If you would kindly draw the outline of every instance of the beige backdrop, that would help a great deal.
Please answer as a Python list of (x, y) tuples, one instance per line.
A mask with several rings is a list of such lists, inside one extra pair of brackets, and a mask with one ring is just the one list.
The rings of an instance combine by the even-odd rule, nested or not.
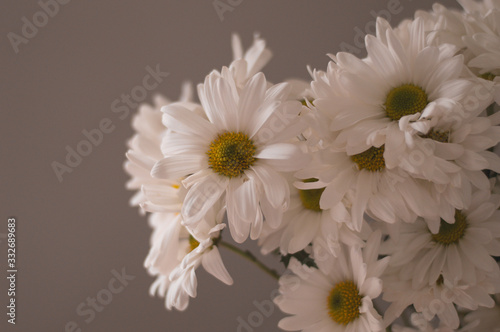
[[(258, 307), (270, 299), (278, 283), (251, 265), (226, 251), (221, 253), (236, 284), (229, 288), (200, 270), (198, 296), (184, 313), (166, 311), (162, 300), (148, 296), (148, 289), (153, 280), (142, 267), (148, 250), (150, 231), (145, 218), (127, 204), (132, 194), (123, 188), (128, 178), (122, 169), (127, 140), (133, 133), (130, 124), (132, 112), (113, 112), (112, 104), (123, 95), (142, 85), (148, 67), (169, 73), (168, 77), (158, 77), (160, 84), (145, 97), (149, 103), (155, 91), (176, 99), (183, 81), (200, 82), (209, 71), (229, 63), (231, 59), (230, 35), (238, 31), (247, 47), (254, 33), (259, 31), (275, 54), (265, 71), (268, 78), (275, 82), (291, 77), (308, 78), (306, 65), (325, 70), (328, 59), (325, 55), (350, 47), (351, 51), (363, 54), (359, 47), (363, 32), (373, 31), (375, 14), (386, 15), (395, 24), (412, 15), (416, 9), (430, 9), (433, 1), (389, 0), (342, 1), (326, 0), (305, 1), (293, 0), (141, 1), (119, 0), (96, 1), (60, 0), (25, 1), (3, 0), (0, 5), (1, 27), (0, 74), (1, 140), (1, 212), (0, 235), (7, 232), (7, 217), (17, 217), (17, 323), (14, 327), (6, 322), (7, 282), (3, 276), (0, 285), (0, 331), (65, 331), (66, 326), (78, 326), (83, 331), (180, 331), (278, 331), (276, 324), (282, 315), (277, 311), (261, 313)], [(55, 161), (64, 164), (68, 146), (74, 149), (85, 137), (82, 131), (96, 129), (101, 125), (108, 131), (97, 146), (59, 181), (51, 165)], [(6, 274), (7, 247), (5, 239), (0, 237), (0, 276)], [(84, 301), (97, 296), (108, 305), (91, 309)], [(124, 270), (134, 280), (113, 281)], [(277, 259), (270, 257), (265, 260), (278, 268)], [(224, 12), (217, 13), (213, 3), (225, 8)], [(256, 250), (254, 243), (245, 243), (246, 247)], [(454, 1), (446, 0), (443, 4), (456, 6)]]

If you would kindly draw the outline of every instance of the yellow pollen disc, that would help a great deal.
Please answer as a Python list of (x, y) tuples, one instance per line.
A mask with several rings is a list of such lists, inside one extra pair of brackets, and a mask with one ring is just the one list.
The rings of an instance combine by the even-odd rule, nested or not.
[(441, 219), (439, 231), (437, 234), (432, 234), (432, 240), (437, 243), (444, 245), (449, 245), (454, 243), (458, 243), (459, 241), (464, 235), (468, 225), (465, 214), (458, 210), (455, 210), (455, 224), (450, 224), (445, 221)]
[(330, 293), (328, 300), (328, 312), (333, 321), (342, 325), (346, 325), (358, 318), (360, 315), (359, 309), (362, 303), (362, 298), (356, 285), (351, 281), (345, 281), (337, 284), (335, 286)]
[(391, 90), (387, 96), (385, 104), (386, 115), (392, 120), (397, 121), (403, 116), (415, 114), (424, 110), (428, 103), (428, 97), (425, 91), (421, 88), (412, 84), (405, 84)]
[[(325, 189), (326, 188), (317, 188), (319, 189), (299, 190), (299, 192), (300, 198), (304, 207), (304, 208), (318, 212), (323, 211), (320, 207), (320, 199), (322, 194)], [(306, 179), (308, 180), (304, 180), (304, 182), (315, 182), (318, 180), (316, 179)]]
[(189, 246), (188, 253), (192, 252), (194, 250), (199, 246), (199, 242), (192, 236), (190, 234), (189, 239)]
[(181, 187), (179, 185), (175, 184), (171, 186), (175, 189), (179, 189)]
[(425, 135), (421, 137), (425, 138), (429, 138), (436, 141), (444, 143), (448, 143), (449, 141), (449, 132), (443, 131), (439, 131), (432, 129)]
[(355, 162), (358, 166), (359, 170), (365, 169), (372, 172), (384, 170), (385, 166), (385, 160), (383, 156), (385, 149), (384, 144), (380, 148), (372, 147), (362, 153), (351, 156), (351, 160)]
[(208, 163), (213, 170), (215, 172), (230, 178), (239, 176), (254, 163), (255, 160), (254, 155), (256, 151), (256, 148), (252, 140), (249, 139), (247, 135), (239, 132), (228, 132), (221, 134), (211, 143), (207, 154), (209, 158)]
[[(308, 106), (306, 100), (307, 99), (302, 99), (300, 100), (299, 100), (303, 106), (309, 107)], [(309, 101), (312, 105), (312, 100), (310, 100)]]
[(486, 74), (479, 75), (479, 77), (486, 80), (493, 81), (495, 78), (497, 76), (491, 73), (484, 73)]

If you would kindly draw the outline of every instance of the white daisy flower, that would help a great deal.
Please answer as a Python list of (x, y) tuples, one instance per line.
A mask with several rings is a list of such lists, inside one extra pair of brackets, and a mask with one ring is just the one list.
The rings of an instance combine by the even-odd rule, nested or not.
[(181, 262), (173, 270), (169, 276), (170, 284), (165, 299), (166, 306), (169, 310), (173, 307), (181, 311), (187, 308), (189, 297), (196, 297), (197, 293), (197, 280), (195, 271), (201, 264), (207, 272), (228, 285), (232, 285), (233, 281), (225, 267), (217, 247), (217, 243), (220, 238), (220, 232), (224, 229), (225, 225), (222, 221), (224, 210), (210, 209), (203, 222), (199, 223), (195, 229), (189, 231), (187, 238), (181, 231), (179, 238), (179, 249), (184, 250), (185, 254)]
[[(290, 201), (290, 205), (288, 209), (284, 214), (282, 224), (278, 229), (274, 229), (266, 225), (259, 239), (259, 243), (262, 247), (263, 254), (266, 254), (278, 248), (279, 248), (282, 255), (292, 254), (302, 250), (312, 243), (315, 256), (322, 256), (324, 251), (328, 251), (328, 255), (332, 255), (336, 256), (340, 248), (341, 243), (351, 246), (355, 245), (362, 246), (364, 243), (359, 233), (355, 232), (345, 225), (351, 221), (350, 213), (341, 201), (338, 206), (331, 210), (322, 210), (320, 207), (320, 198), (325, 188), (305, 190), (297, 189), (293, 185), (294, 178), (290, 177), (289, 184), (291, 188)], [(364, 233), (367, 239), (366, 234), (370, 232), (368, 224), (364, 223)], [(309, 179), (305, 182), (315, 182), (316, 179)]]
[(332, 118), (331, 131), (341, 131), (336, 140), (336, 145), (345, 146), (350, 156), (362, 152), (373, 146), (379, 147), (386, 143), (386, 159), (393, 160), (387, 153), (400, 146), (401, 141), (405, 142), (405, 132), (398, 126), (410, 116), (415, 127), (422, 122), (426, 122), (430, 116), (442, 108), (448, 109), (451, 105), (462, 108), (471, 90), (479, 83), (460, 77), (464, 67), (463, 56), (453, 56), (454, 50), (450, 50), (450, 46), (444, 45), (440, 48), (426, 45), (423, 20), (418, 18), (409, 25), (409, 40), (401, 40), (397, 34), (380, 18), (377, 28), (385, 31), (385, 37), (381, 32), (379, 38), (370, 35), (366, 36), (366, 43), (368, 58), (361, 60), (347, 53), (340, 53), (334, 58), (335, 64), (331, 64), (327, 73), (328, 81), (313, 81), (312, 87), (316, 95), (314, 105)]
[[(425, 32), (427, 37), (427, 41), (431, 44), (437, 46), (444, 44), (456, 45), (457, 50), (461, 50), (466, 47), (461, 37), (466, 33), (466, 27), (464, 23), (464, 17), (463, 12), (453, 8), (448, 8), (438, 3), (432, 4), (432, 10), (430, 11), (417, 10), (415, 13), (415, 18), (421, 18), (425, 23)], [(464, 54), (466, 59), (468, 59), (467, 54)], [(403, 25), (401, 23), (398, 29)]]
[(411, 286), (411, 281), (401, 280), (397, 271), (393, 271), (384, 277), (384, 286), (383, 299), (391, 303), (384, 315), (384, 320), (385, 326), (389, 325), (402, 314), (403, 311), (410, 305), (428, 321), (432, 320), (437, 316), (442, 324), (450, 328), (455, 329), (459, 327), (460, 321), (455, 305), (472, 310), (477, 310), (479, 306), (490, 307), (494, 306), (494, 301), (489, 295), (489, 290), (497, 289), (497, 277), (493, 278), (482, 273), (475, 285), (466, 284), (462, 282), (450, 282), (446, 280), (441, 276), (436, 282), (430, 285), (425, 285), (417, 289)]
[(327, 275), (321, 269), (309, 268), (294, 260), (290, 263), (290, 268), (296, 275), (286, 275), (280, 278), (280, 295), (274, 300), (281, 310), (293, 316), (282, 319), (279, 323), (279, 327), (287, 331), (322, 332), (331, 331), (368, 332), (382, 330), (381, 318), (373, 307), (372, 300), (380, 295), (382, 288), (382, 284), (379, 278), (387, 264), (388, 258), (377, 261), (378, 248), (380, 241), (380, 233), (375, 232), (368, 241), (366, 247), (363, 251), (358, 247), (353, 247), (339, 255), (336, 260), (337, 269), (332, 269)]
[[(439, 216), (449, 221), (453, 217), (442, 206), (453, 203), (456, 208), (466, 207), (469, 202), (471, 183), (484, 185), (486, 179), (478, 171), (470, 175), (469, 170), (477, 170), (484, 166), (496, 169), (500, 167), (500, 159), (486, 151), (479, 142), (481, 134), (494, 145), (497, 141), (496, 127), (490, 130), (491, 125), (484, 127), (485, 133), (473, 131), (471, 139), (464, 141), (463, 134), (473, 121), (484, 124), (482, 120), (473, 119), (492, 102), (491, 85), (471, 76), (465, 76), (463, 56), (454, 56), (455, 48), (448, 44), (437, 47), (425, 45), (425, 25), (421, 17), (407, 24), (404, 29), (394, 30), (382, 19), (377, 20), (377, 37), (366, 36), (368, 58), (361, 60), (347, 53), (339, 53), (329, 65), (327, 72), (315, 75), (312, 88), (316, 96), (314, 105), (321, 113), (326, 114), (332, 119), (330, 129), (334, 134), (333, 150), (344, 151), (351, 157), (373, 158), (373, 154), (381, 154), (378, 159), (385, 169), (394, 172), (397, 183), (406, 182), (408, 177), (431, 181), (434, 186), (417, 181), (406, 200), (407, 204), (417, 196), (432, 202), (424, 207), (410, 206), (410, 211), (432, 221), (436, 228), (439, 223)], [(455, 134), (456, 140), (452, 143), (463, 142), (462, 146), (453, 145), (441, 146), (438, 139), (430, 150), (427, 143), (433, 138), (440, 137), (453, 129), (461, 133), (462, 137)], [(467, 166), (461, 175), (461, 165)], [(423, 142), (414, 143), (425, 138), (430, 138)], [(420, 160), (413, 160), (424, 153)], [(457, 199), (456, 195), (463, 195), (462, 199)], [(346, 181), (339, 176), (337, 181)], [(404, 190), (407, 184), (399, 185)], [(444, 197), (436, 200), (444, 192)]]
[(149, 217), (149, 222), (153, 230), (150, 243), (151, 247), (145, 260), (144, 265), (150, 275), (157, 277), (149, 289), (150, 295), (154, 296), (157, 292), (160, 296), (164, 296), (170, 284), (169, 275), (173, 270), (181, 261), (185, 250), (179, 248), (179, 239), (181, 230), (185, 233), (189, 234), (186, 229), (182, 227), (181, 223), (180, 214), (172, 213), (151, 213)]
[(476, 12), (483, 16), (485, 16), (493, 10), (500, 9), (500, 1), (498, 0), (483, 0), (479, 1), (471, 0), (457, 0), (467, 13), (474, 13)]
[[(125, 162), (124, 167), (126, 171), (132, 178), (127, 182), (127, 189), (139, 191), (131, 198), (130, 203), (133, 207), (148, 202), (141, 188), (144, 185), (155, 185), (169, 187), (173, 184), (171, 181), (151, 177), (151, 170), (155, 163), (163, 158), (160, 147), (162, 138), (167, 129), (162, 122), (162, 115), (161, 108), (171, 102), (160, 94), (154, 97), (154, 107), (147, 104), (140, 105), (138, 112), (132, 119), (132, 126), (136, 133), (128, 142), (129, 151), (127, 153), (128, 161)], [(192, 88), (190, 83), (185, 83), (182, 87), (180, 101), (188, 103), (192, 100)], [(139, 210), (144, 213), (143, 209)]]
[[(400, 160), (406, 161), (399, 165), (414, 176), (429, 180), (433, 183), (433, 194), (440, 203), (440, 214), (444, 220), (452, 221), (455, 209), (465, 209), (470, 203), (470, 197), (474, 187), (483, 190), (489, 190), (489, 182), (482, 170), (489, 169), (500, 173), (500, 157), (487, 150), (500, 142), (500, 127), (497, 126), (499, 121), (498, 116), (478, 117), (483, 110), (479, 108), (473, 113), (460, 115), (451, 110), (445, 110), (424, 125), (417, 129), (410, 128), (406, 132), (418, 134), (413, 136), (411, 148), (407, 146), (398, 153)], [(401, 127), (412, 127), (411, 123), (400, 124)]]
[(346, 225), (356, 231), (360, 232), (364, 221), (364, 214), (367, 213), (371, 217), (389, 223), (394, 223), (402, 221), (409, 223), (414, 222), (418, 215), (425, 216), (431, 220), (435, 219), (439, 220), (438, 207), (436, 203), (429, 194), (428, 186), (426, 182), (411, 177), (399, 169), (390, 169), (386, 167), (384, 155), (384, 146), (371, 148), (359, 154), (348, 155), (348, 151), (337, 149), (331, 146), (314, 153), (313, 162), (302, 170), (295, 174), (300, 179), (319, 178), (318, 182), (302, 183), (296, 183), (297, 187), (304, 190), (310, 189), (325, 188), (320, 200), (321, 209), (332, 209), (332, 213), (337, 214), (336, 209), (349, 201), (351, 219)]
[(237, 86), (240, 88), (245, 84), (247, 80), (262, 70), (262, 69), (269, 61), (272, 57), (272, 53), (266, 46), (266, 42), (257, 34), (254, 35), (254, 40), (252, 45), (245, 53), (242, 46), (241, 39), (237, 34), (233, 34), (232, 37), (233, 61), (229, 67), (234, 74), (234, 78)]
[(392, 331), (395, 332), (462, 332), (471, 331), (471, 328), (478, 326), (476, 322), (467, 325), (457, 330), (448, 327), (441, 323), (437, 328), (433, 327), (433, 324), (432, 324), (424, 318), (422, 314), (416, 313), (411, 314), (411, 323), (415, 328), (408, 327), (404, 327), (397, 325), (392, 326)]
[(281, 220), (281, 215), (289, 202), (289, 189), (285, 179), (277, 172), (284, 171), (295, 171), (309, 161), (297, 144), (289, 143), (291, 139), (297, 136), (305, 127), (298, 115), (302, 109), (300, 102), (288, 100), (290, 89), (288, 84), (280, 84), (267, 88), (267, 81), (262, 73), (256, 74), (239, 90), (232, 71), (224, 66), (221, 73), (215, 71), (206, 77), (205, 83), (198, 86), (198, 94), (207, 118), (188, 111), (180, 104), (171, 104), (162, 109), (164, 113), (163, 121), (166, 126), (176, 130), (163, 138), (162, 149), (165, 158), (156, 163), (152, 171), (154, 177), (172, 179), (188, 176), (182, 183), (189, 189), (182, 210), (184, 224), (192, 226), (197, 223), (211, 206), (225, 193), (229, 226), (233, 237), (238, 242), (242, 242), (251, 234), (252, 239), (258, 238), (262, 229), (264, 215), (276, 228)]
[(221, 223), (225, 211), (220, 204), (213, 206), (195, 228), (189, 229), (183, 226), (181, 210), (187, 191), (180, 182), (171, 180), (168, 186), (164, 183), (147, 183), (142, 185), (142, 193), (147, 200), (140, 205), (148, 212), (152, 212), (149, 217), (150, 225), (153, 229), (150, 250), (145, 260), (144, 265), (150, 274), (157, 278), (150, 288), (151, 297), (157, 294), (161, 297), (165, 297), (165, 303), (168, 310), (173, 307), (183, 311), (188, 305), (189, 296), (196, 297), (196, 279), (195, 270), (201, 263), (206, 271), (225, 283), (231, 285), (232, 281), (223, 264), (216, 245), (220, 237), (220, 232), (226, 225)]
[(467, 14), (464, 21), (468, 31), (462, 37), (464, 42), (467, 47), (467, 51), (473, 55), (473, 58), (468, 62), (468, 66), (483, 78), (495, 82), (496, 92), (495, 100), (498, 104), (500, 101), (500, 2), (493, 0), (488, 0), (479, 2), (468, 0), (460, 0), (458, 1), (464, 8)]
[(495, 300), (495, 306), (492, 308), (480, 308), (467, 314), (464, 319), (464, 322), (471, 324), (477, 323), (477, 326), (466, 330), (472, 332), (480, 332), (487, 331), (496, 332), (500, 332), (500, 295), (497, 294), (494, 298)]
[(500, 270), (491, 255), (500, 256), (500, 229), (497, 224), (500, 217), (500, 195), (490, 195), (488, 191), (478, 191), (473, 196), (470, 208), (462, 211), (456, 210), (454, 223), (450, 224), (442, 220), (438, 232), (433, 234), (425, 222), (421, 219), (414, 224), (408, 225), (401, 225), (399, 238), (397, 242), (389, 241), (383, 247), (390, 248), (388, 253), (392, 254), (391, 267), (402, 268), (400, 276), (403, 280), (411, 280), (413, 288), (434, 284), (441, 278), (451, 282), (462, 281), (468, 285), (475, 285), (478, 279), (478, 274), (489, 273), (500, 277)]
[(216, 245), (220, 235), (220, 231), (226, 226), (221, 221), (224, 211), (215, 208), (208, 211), (205, 219), (197, 225), (197, 229), (189, 230), (183, 226), (180, 213), (152, 213), (150, 219), (154, 229), (151, 241), (151, 249), (145, 261), (145, 266), (150, 274), (157, 277), (156, 281), (150, 287), (151, 296), (157, 294), (161, 297), (165, 297), (165, 304), (167, 309), (175, 308), (179, 310), (186, 310), (190, 297), (196, 297), (197, 284), (195, 271), (201, 263), (207, 272), (228, 285), (234, 283), (225, 268)]

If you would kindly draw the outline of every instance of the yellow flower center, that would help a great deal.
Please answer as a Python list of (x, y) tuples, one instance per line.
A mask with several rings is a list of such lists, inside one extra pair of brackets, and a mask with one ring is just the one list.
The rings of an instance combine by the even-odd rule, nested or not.
[(487, 73), (479, 75), (479, 77), (486, 80), (493, 81), (495, 78), (497, 76), (491, 73)]
[(385, 166), (385, 160), (383, 156), (385, 149), (384, 144), (380, 148), (372, 147), (362, 153), (351, 156), (351, 160), (355, 162), (358, 166), (359, 170), (365, 169), (372, 172), (384, 170)]
[(189, 235), (189, 244), (188, 253), (189, 253), (196, 249), (199, 245), (200, 244), (193, 236)]
[[(320, 207), (320, 199), (322, 194), (325, 189), (326, 188), (317, 188), (319, 189), (299, 190), (299, 192), (300, 198), (304, 207), (304, 208), (318, 212), (323, 211)], [(311, 179), (304, 180), (304, 182), (315, 182), (319, 180), (313, 178)]]
[(435, 242), (446, 246), (454, 243), (458, 243), (459, 241), (464, 235), (468, 225), (465, 214), (458, 210), (455, 210), (455, 224), (450, 224), (445, 221), (441, 219), (439, 231), (437, 234), (432, 234), (432, 240)]
[(421, 88), (412, 84), (405, 84), (391, 90), (388, 95), (385, 104), (386, 114), (391, 120), (397, 121), (403, 116), (415, 114), (424, 110), (428, 103), (428, 97), (425, 91)]
[[(300, 99), (302, 100), (298, 100), (300, 101), (302, 105), (307, 107), (308, 106), (307, 103), (306, 99)], [(312, 100), (308, 100), (311, 104), (312, 104)]]
[(353, 281), (344, 281), (335, 285), (328, 298), (328, 312), (333, 321), (342, 325), (346, 325), (358, 318), (360, 315), (359, 309), (362, 303), (362, 298), (357, 287)]
[(427, 134), (422, 136), (424, 138), (429, 138), (436, 141), (444, 143), (448, 143), (449, 141), (449, 132), (444, 131), (440, 131), (432, 129)]
[(247, 135), (240, 132), (227, 132), (223, 134), (219, 134), (217, 138), (210, 144), (210, 147), (207, 153), (209, 158), (208, 163), (213, 170), (215, 172), (230, 178), (239, 176), (243, 174), (244, 170), (248, 169), (255, 161), (254, 155), (256, 151), (256, 148), (253, 142)]

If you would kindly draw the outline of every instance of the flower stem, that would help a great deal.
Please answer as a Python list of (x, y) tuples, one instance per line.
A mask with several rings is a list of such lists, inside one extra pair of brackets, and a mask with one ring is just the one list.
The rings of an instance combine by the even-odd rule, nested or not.
[(277, 280), (279, 280), (280, 276), (275, 270), (271, 269), (258, 260), (249, 250), (244, 251), (233, 245), (223, 241), (221, 241), (217, 244), (241, 256), (257, 265), (258, 267), (272, 277)]

